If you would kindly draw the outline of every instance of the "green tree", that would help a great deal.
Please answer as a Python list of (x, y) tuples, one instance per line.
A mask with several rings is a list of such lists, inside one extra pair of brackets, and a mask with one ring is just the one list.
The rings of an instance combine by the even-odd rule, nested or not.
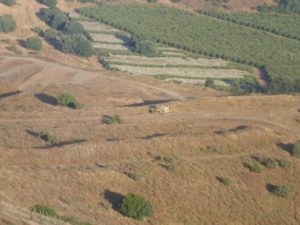
[(153, 215), (153, 210), (152, 205), (141, 196), (131, 193), (129, 193), (123, 198), (119, 208), (120, 212), (126, 216), (134, 219), (141, 220), (146, 216), (149, 217)]
[(4, 15), (0, 16), (0, 32), (11, 32), (16, 30), (16, 22), (12, 16), (10, 15)]
[(0, 0), (0, 3), (4, 3), (3, 4), (8, 6), (12, 6), (16, 4), (16, 0)]
[(40, 3), (51, 7), (56, 6), (57, 2), (57, 0), (38, 0), (39, 4)]
[(25, 42), (25, 47), (32, 50), (36, 51), (40, 51), (42, 48), (42, 40), (40, 38), (36, 37), (32, 37), (28, 38)]

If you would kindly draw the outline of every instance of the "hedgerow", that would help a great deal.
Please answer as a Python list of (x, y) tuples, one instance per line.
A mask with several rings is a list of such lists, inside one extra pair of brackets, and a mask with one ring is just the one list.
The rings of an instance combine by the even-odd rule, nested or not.
[(88, 35), (81, 24), (74, 20), (67, 14), (57, 8), (49, 7), (51, 8), (44, 8), (40, 10), (38, 14), (41, 20), (47, 23), (52, 29), (47, 30), (44, 32), (39, 32), (40, 35), (44, 37), (47, 41), (57, 49), (65, 53), (74, 54), (84, 57), (90, 57), (93, 53), (92, 45), (89, 39)]

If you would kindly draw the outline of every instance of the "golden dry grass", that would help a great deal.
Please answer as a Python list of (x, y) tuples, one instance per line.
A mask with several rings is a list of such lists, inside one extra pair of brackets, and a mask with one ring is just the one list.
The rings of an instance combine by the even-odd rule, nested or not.
[[(60, 214), (72, 216), (97, 224), (244, 224), (295, 224), (299, 223), (300, 203), (298, 189), (300, 182), (298, 174), (300, 169), (299, 160), (290, 157), (288, 153), (277, 146), (278, 142), (291, 143), (299, 139), (300, 125), (294, 120), (299, 116), (300, 98), (296, 96), (278, 96), (218, 97), (208, 90), (198, 89), (201, 95), (194, 95), (194, 88), (186, 86), (182, 87), (148, 79), (135, 80), (139, 85), (120, 85), (117, 90), (112, 87), (120, 82), (111, 83), (112, 86), (105, 88), (110, 82), (104, 78), (93, 80), (82, 85), (72, 82), (72, 78), (65, 84), (65, 79), (40, 87), (36, 87), (20, 95), (0, 99), (0, 168), (1, 172), (0, 197), (4, 202), (12, 202), (14, 206), (28, 208), (38, 203), (46, 204), (56, 209)], [(135, 192), (144, 196), (154, 205), (154, 216), (150, 219), (139, 222), (126, 218), (111, 208), (105, 195), (108, 191), (123, 195), (129, 192)], [(147, 106), (137, 107), (119, 107), (128, 104), (139, 102), (143, 99), (154, 100), (170, 98), (167, 94), (162, 98), (162, 93), (156, 93), (149, 88), (144, 87), (148, 95), (140, 95), (140, 86), (143, 83), (151, 86), (160, 87), (187, 96), (194, 96), (194, 99), (167, 103), (173, 111), (166, 115), (152, 115), (148, 113)], [(85, 107), (79, 111), (46, 104), (37, 99), (34, 95), (41, 92), (50, 96), (55, 96), (63, 90), (71, 92)], [(270, 170), (262, 166), (262, 174), (251, 173), (242, 163), (253, 163), (252, 155), (264, 157), (286, 158), (292, 161), (292, 168)], [(27, 130), (37, 132), (47, 130), (56, 135), (61, 142), (68, 142), (82, 139), (86, 142), (50, 148), (43, 148), (48, 144), (33, 135), (29, 134)], [(269, 193), (265, 186), (267, 182), (285, 184), (293, 189), (292, 199), (282, 199)], [(106, 125), (101, 122), (102, 115), (120, 114), (124, 121), (122, 125)], [(175, 171), (169, 170), (164, 161), (154, 160), (157, 156), (173, 158)], [(231, 186), (224, 186), (216, 180), (216, 176), (230, 177), (233, 182)], [(138, 173), (142, 178), (136, 181), (126, 175), (128, 173)], [(1, 94), (15, 90), (13, 86), (1, 88)], [(121, 79), (122, 75), (112, 75)]]

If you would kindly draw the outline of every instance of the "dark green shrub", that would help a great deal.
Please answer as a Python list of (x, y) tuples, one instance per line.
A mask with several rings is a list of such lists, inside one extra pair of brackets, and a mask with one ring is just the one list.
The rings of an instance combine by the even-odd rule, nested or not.
[(75, 98), (75, 97), (70, 94), (71, 93), (62, 93), (57, 96), (57, 100), (58, 104), (62, 106), (71, 108), (76, 109), (82, 108), (84, 106), (78, 102)]
[(4, 15), (0, 16), (0, 32), (12, 32), (16, 30), (16, 22), (12, 16), (10, 15)]
[(42, 28), (38, 27), (34, 27), (36, 28), (31, 29), (41, 37), (45, 36), (44, 35), (44, 32)]
[(154, 3), (158, 2), (158, 0), (146, 0), (150, 3)]
[(279, 185), (267, 184), (267, 189), (272, 193), (275, 195), (279, 196), (280, 197), (287, 198), (291, 196), (291, 191), (287, 186), (283, 185)]
[(32, 206), (32, 211), (37, 213), (43, 215), (51, 217), (57, 217), (57, 215), (56, 211), (49, 207), (44, 205), (39, 204), (35, 205), (33, 208)]
[(56, 40), (57, 36), (58, 36), (56, 31), (52, 29), (47, 29), (44, 33), (44, 35), (43, 35), (46, 40), (49, 41)]
[(295, 143), (291, 152), (291, 155), (296, 157), (300, 158), (300, 141), (299, 141)]
[(274, 169), (278, 167), (279, 165), (278, 161), (272, 158), (264, 158), (260, 160), (261, 164), (265, 166), (270, 169)]
[(138, 53), (150, 56), (154, 56), (157, 55), (157, 51), (155, 49), (153, 42), (146, 40), (139, 36), (133, 35), (130, 40), (130, 42), (132, 46), (133, 49), (132, 50)]
[(40, 133), (40, 138), (45, 141), (49, 143), (51, 145), (57, 145), (59, 143), (57, 137), (54, 135), (48, 132), (43, 131), (43, 132)]
[(207, 79), (206, 79), (205, 83), (205, 87), (214, 88), (215, 84), (214, 85), (214, 80), (210, 78), (209, 78)]
[(40, 51), (42, 48), (42, 40), (40, 38), (36, 37), (32, 37), (28, 38), (25, 42), (25, 47), (32, 50), (36, 51)]
[(57, 2), (57, 0), (38, 0), (39, 4), (40, 3), (51, 7), (56, 6)]
[(0, 4), (1, 3), (8, 6), (12, 6), (16, 4), (16, 0), (0, 0)]
[(139, 220), (141, 220), (145, 217), (149, 217), (153, 215), (153, 210), (152, 205), (141, 196), (132, 193), (128, 193), (122, 200), (122, 202), (119, 207), (119, 211), (124, 215), (131, 218)]

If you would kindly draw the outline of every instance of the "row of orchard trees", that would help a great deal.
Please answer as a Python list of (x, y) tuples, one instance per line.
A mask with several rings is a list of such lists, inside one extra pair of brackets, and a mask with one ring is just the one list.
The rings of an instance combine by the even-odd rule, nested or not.
[[(279, 79), (292, 81), (298, 85), (299, 76), (300, 54), (300, 48), (299, 41), (277, 37), (268, 33), (224, 21), (220, 21), (204, 15), (196, 15), (183, 11), (162, 6), (151, 6), (133, 5), (129, 6), (121, 5), (108, 5), (104, 4), (94, 8), (81, 8), (79, 12), (94, 19), (115, 27), (135, 34), (144, 39), (151, 40), (196, 53), (211, 57), (215, 57), (236, 62), (264, 68), (267, 72), (271, 82)], [(300, 86), (285, 86), (273, 89), (274, 85), (270, 85), (270, 92), (275, 93), (283, 93), (300, 91)]]
[(300, 41), (300, 16), (296, 14), (280, 14), (271, 12), (267, 13), (259, 12), (261, 13), (224, 13), (220, 11), (206, 11), (200, 10), (199, 13), (217, 18), (223, 20), (254, 28), (268, 32), (288, 38), (294, 39)]

